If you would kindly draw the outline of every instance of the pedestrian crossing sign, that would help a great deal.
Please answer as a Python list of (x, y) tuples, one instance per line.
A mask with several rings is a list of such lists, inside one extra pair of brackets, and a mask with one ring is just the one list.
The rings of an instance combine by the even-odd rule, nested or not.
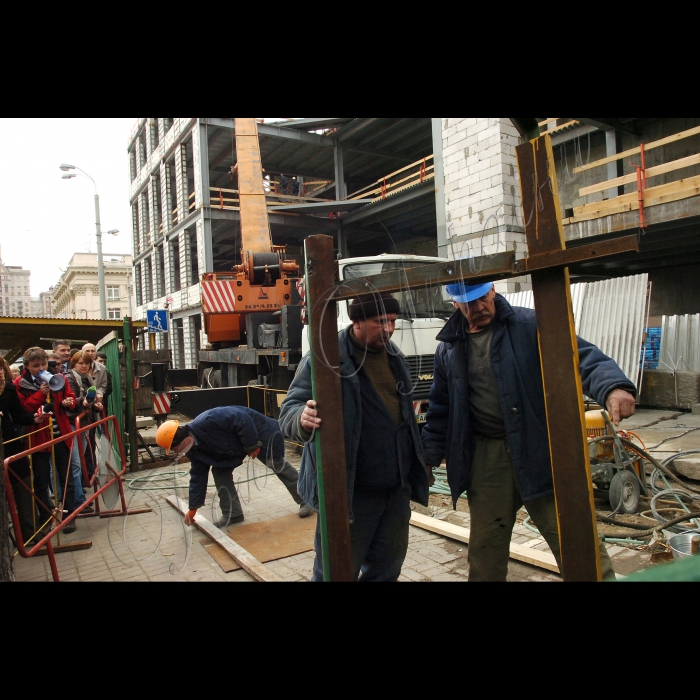
[(168, 323), (167, 312), (163, 310), (147, 310), (147, 316), (148, 332), (153, 333), (168, 332)]

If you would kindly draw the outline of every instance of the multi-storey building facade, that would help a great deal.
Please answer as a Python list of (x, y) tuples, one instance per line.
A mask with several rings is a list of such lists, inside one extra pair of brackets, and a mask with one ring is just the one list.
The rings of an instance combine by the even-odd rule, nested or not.
[(0, 254), (0, 316), (22, 316), (27, 317), (33, 315), (30, 287), (30, 278), (31, 272), (19, 266), (4, 265)]
[[(303, 241), (307, 235), (324, 232), (334, 236), (343, 255), (402, 251), (429, 254), (435, 252), (435, 198), (432, 185), (432, 140), (430, 119), (338, 119), (301, 120), (270, 125), (261, 123), (258, 128), (263, 168), (266, 174), (269, 221), (274, 244), (287, 246), (287, 255), (302, 263)], [(163, 348), (168, 340), (175, 368), (196, 367), (200, 348), (208, 342), (202, 330), (200, 278), (204, 272), (224, 271), (241, 262), (241, 235), (237, 196), (235, 134), (233, 118), (140, 118), (133, 129), (128, 147), (131, 184), (132, 230), (135, 268), (136, 318), (143, 319), (147, 309), (168, 308), (170, 315), (170, 337), (156, 336), (157, 348)], [(405, 185), (408, 174), (412, 189), (392, 188), (392, 174)], [(367, 212), (360, 210), (375, 199), (377, 205)], [(355, 197), (360, 198), (337, 207), (337, 201)], [(376, 184), (382, 179), (388, 181), (388, 189)]]
[[(82, 318), (95, 319), (100, 318), (100, 309), (97, 255), (90, 253), (74, 253), (66, 270), (52, 290), (53, 306), (53, 315), (58, 318)], [(132, 274), (132, 255), (123, 255), (105, 254), (103, 258), (107, 319), (118, 320), (130, 314), (134, 307), (129, 297), (133, 295)]]
[[(338, 255), (343, 257), (397, 252), (460, 258), (513, 250), (518, 258), (526, 255), (525, 222), (532, 212), (523, 213), (515, 149), (521, 137), (509, 118), (312, 118), (258, 126), (262, 163), (265, 173), (270, 229), (275, 245), (287, 245), (287, 255), (302, 263), (304, 237), (318, 232), (334, 236)], [(132, 130), (128, 147), (136, 306), (134, 317), (144, 319), (146, 310), (169, 308), (170, 334), (156, 336), (157, 348), (170, 347), (176, 368), (196, 367), (199, 350), (208, 343), (203, 331), (199, 280), (203, 273), (225, 271), (240, 263), (242, 245), (235, 174), (235, 127), (233, 118), (141, 118)], [(639, 216), (631, 199), (636, 197), (635, 165), (626, 154), (641, 142), (649, 143), (649, 185), (667, 187), (648, 203), (651, 213), (640, 244), (641, 253), (613, 260), (589, 261), (570, 268), (571, 275), (596, 279), (648, 271), (654, 281), (656, 313), (689, 313), (697, 310), (700, 288), (697, 224), (700, 219), (700, 197), (695, 195), (695, 175), (700, 169), (700, 136), (699, 119), (627, 119), (541, 119), (542, 127), (552, 134), (565, 237), (573, 245), (576, 239), (639, 230)], [(528, 290), (527, 277), (497, 283), (498, 292)], [(293, 180), (297, 189), (280, 190)]]

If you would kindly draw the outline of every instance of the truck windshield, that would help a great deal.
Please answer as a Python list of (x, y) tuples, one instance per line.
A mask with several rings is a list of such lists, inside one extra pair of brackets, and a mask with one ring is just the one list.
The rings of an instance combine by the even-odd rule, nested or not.
[[(401, 308), (400, 318), (436, 318), (447, 319), (453, 314), (455, 310), (450, 301), (445, 299), (442, 285), (428, 288), (421, 288), (394, 293), (394, 297), (399, 301)], [(385, 262), (371, 262), (346, 265), (343, 270), (343, 276), (345, 280), (362, 278), (400, 269), (432, 264), (428, 262), (383, 261)]]

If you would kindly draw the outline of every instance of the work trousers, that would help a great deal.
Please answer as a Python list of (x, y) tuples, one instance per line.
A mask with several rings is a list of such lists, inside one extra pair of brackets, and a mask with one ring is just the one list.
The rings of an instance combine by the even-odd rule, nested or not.
[[(34, 491), (38, 502), (38, 525), (46, 522), (53, 511), (54, 505), (50, 491), (54, 487), (51, 483), (51, 452), (37, 452), (32, 455), (32, 462)], [(65, 443), (57, 443), (54, 447), (56, 478), (62, 492), (63, 485), (68, 482), (65, 497), (64, 509), (71, 513), (75, 510), (75, 496), (74, 481), (72, 476), (68, 476), (70, 457), (70, 452)], [(43, 508), (39, 503), (43, 504)]]
[[(243, 514), (242, 506), (234, 483), (233, 474), (234, 468), (221, 468), (213, 467), (212, 471), (219, 498), (222, 517), (236, 518)], [(297, 491), (298, 471), (283, 457), (274, 458), (270, 457), (268, 465), (284, 485), (296, 503), (301, 504), (302, 500)]]
[[(35, 531), (35, 519), (34, 515), (36, 511), (31, 491), (26, 489), (31, 489), (31, 477), (27, 476), (21, 479), (11, 476), (10, 479), (21, 531), (22, 539), (25, 544), (31, 539)], [(37, 527), (48, 518), (48, 513), (40, 523), (37, 517), (36, 522)], [(36, 538), (26, 546), (31, 547), (40, 538)], [(14, 537), (17, 539), (17, 532)]]
[[(361, 582), (395, 582), (399, 577), (408, 547), (409, 531), (409, 523), (411, 514), (410, 501), (410, 485), (387, 491), (371, 492), (354, 492), (352, 507), (354, 519), (350, 524), (351, 555), (353, 580)], [(314, 544), (316, 556), (311, 580), (316, 582), (323, 581), (323, 565), (319, 516), (317, 523)]]
[[(506, 581), (512, 532), (518, 510), (523, 506), (512, 461), (506, 440), (477, 436), (471, 476), (467, 491), (470, 514), (470, 538), (468, 550), (469, 581)], [(549, 546), (561, 571), (560, 544), (554, 494), (528, 502), (525, 506), (533, 522)], [(612, 563), (601, 539), (599, 545), (603, 579), (615, 579)]]

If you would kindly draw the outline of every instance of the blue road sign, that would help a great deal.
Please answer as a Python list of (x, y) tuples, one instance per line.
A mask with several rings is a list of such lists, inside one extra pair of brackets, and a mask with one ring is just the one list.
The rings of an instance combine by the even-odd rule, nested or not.
[(167, 312), (163, 310), (147, 310), (147, 316), (148, 332), (151, 333), (168, 332), (168, 323)]

